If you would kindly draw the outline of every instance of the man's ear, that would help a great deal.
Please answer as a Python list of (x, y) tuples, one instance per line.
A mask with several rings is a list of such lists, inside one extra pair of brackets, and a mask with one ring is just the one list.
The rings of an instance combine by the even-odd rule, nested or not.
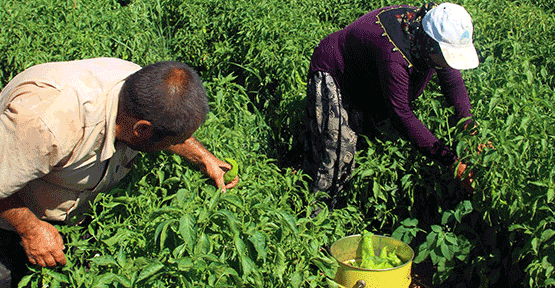
[(139, 140), (144, 141), (149, 139), (153, 136), (154, 132), (154, 128), (151, 123), (147, 120), (138, 120), (133, 126), (133, 136), (138, 138)]

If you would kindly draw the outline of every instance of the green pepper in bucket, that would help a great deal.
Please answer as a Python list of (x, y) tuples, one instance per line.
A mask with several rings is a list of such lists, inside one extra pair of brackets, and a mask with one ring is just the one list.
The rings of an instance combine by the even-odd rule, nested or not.
[(362, 259), (359, 266), (356, 262), (352, 265), (362, 268), (369, 269), (383, 269), (392, 268), (398, 266), (402, 264), (402, 262), (393, 250), (389, 254), (385, 245), (381, 251), (379, 257), (375, 255), (374, 248), (372, 242), (372, 238), (373, 234), (370, 232), (365, 232), (362, 237), (361, 249)]
[[(370, 241), (364, 242), (363, 235), (352, 235), (341, 238), (330, 246), (330, 252), (339, 265), (332, 281), (342, 288), (362, 287), (383, 288), (409, 288), (411, 281), (411, 269), (414, 252), (410, 246), (396, 239), (387, 236), (373, 235), (370, 233), (365, 235)], [(359, 266), (368, 255), (372, 256), (372, 252), (374, 255), (370, 259), (375, 262), (388, 262), (394, 268), (383, 268), (379, 267), (369, 268), (363, 268)], [(401, 264), (397, 264), (397, 257)], [(385, 260), (390, 257), (392, 260)]]

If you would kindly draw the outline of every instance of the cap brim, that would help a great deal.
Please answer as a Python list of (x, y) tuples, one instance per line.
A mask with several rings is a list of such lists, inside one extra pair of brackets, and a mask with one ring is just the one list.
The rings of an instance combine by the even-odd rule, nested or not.
[(477, 53), (475, 47), (471, 45), (463, 47), (455, 47), (439, 43), (441, 48), (444, 59), (451, 68), (459, 70), (471, 69), (475, 68), (479, 65), (479, 61)]

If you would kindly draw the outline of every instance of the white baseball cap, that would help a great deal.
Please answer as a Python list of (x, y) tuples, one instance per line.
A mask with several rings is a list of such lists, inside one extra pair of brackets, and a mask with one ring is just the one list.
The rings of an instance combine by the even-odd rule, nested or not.
[(479, 63), (477, 52), (472, 42), (473, 27), (471, 17), (467, 11), (461, 6), (453, 3), (442, 3), (426, 13), (422, 20), (422, 25), (425, 32), (432, 38), (439, 43), (443, 55), (448, 65), (455, 69), (460, 70), (476, 68)]

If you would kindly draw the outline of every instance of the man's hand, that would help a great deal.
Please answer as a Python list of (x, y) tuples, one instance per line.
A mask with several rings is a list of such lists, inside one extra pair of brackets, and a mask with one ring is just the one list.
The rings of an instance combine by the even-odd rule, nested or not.
[(59, 265), (66, 265), (66, 259), (63, 250), (65, 249), (62, 238), (57, 229), (52, 225), (46, 222), (40, 220), (33, 225), (29, 227), (24, 233), (20, 234), (22, 239), (21, 243), (25, 250), (29, 261), (31, 264), (38, 265), (42, 267), (53, 267)]
[(217, 158), (211, 153), (199, 142), (193, 137), (189, 137), (184, 143), (171, 146), (167, 149), (170, 151), (184, 157), (189, 161), (199, 167), (202, 172), (203, 172), (214, 181), (217, 187), (221, 187), (223, 193), (227, 189), (234, 187), (239, 182), (239, 178), (237, 176), (232, 182), (225, 184), (223, 175), (229, 170), (231, 169), (231, 165)]
[(35, 264), (44, 267), (48, 266), (65, 265), (66, 259), (63, 252), (64, 248), (62, 237), (54, 226), (37, 218), (29, 208), (27, 208), (16, 193), (6, 198), (0, 200), (0, 217), (10, 225), (19, 234), (22, 239), (21, 245), (23, 246), (26, 253), (31, 264)]
[(205, 173), (216, 182), (216, 187), (222, 187), (222, 192), (233, 187), (237, 184), (239, 180), (238, 176), (233, 180), (226, 185), (224, 181), (224, 176), (225, 172), (226, 172), (232, 168), (230, 164), (219, 159), (215, 157), (205, 163)]

